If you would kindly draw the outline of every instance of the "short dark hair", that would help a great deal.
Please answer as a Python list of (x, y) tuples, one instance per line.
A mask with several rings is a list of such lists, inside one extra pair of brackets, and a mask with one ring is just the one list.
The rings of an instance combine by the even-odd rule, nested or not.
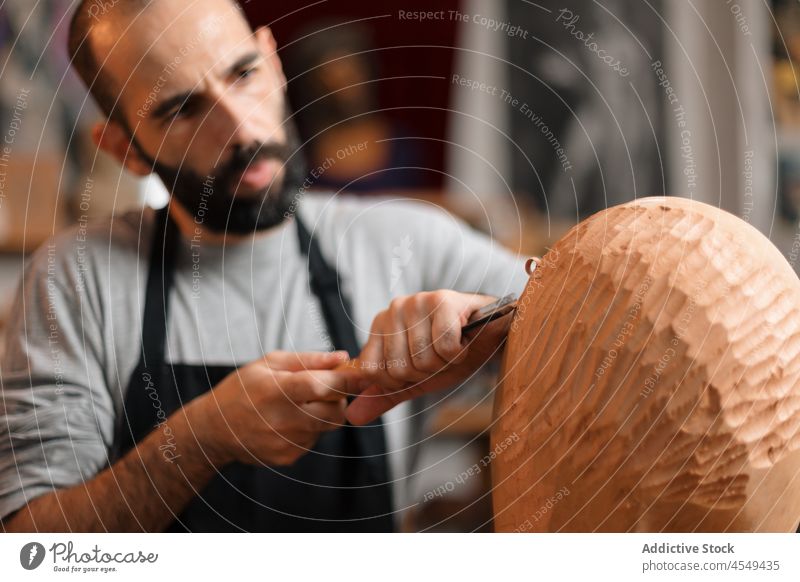
[(119, 92), (110, 76), (104, 72), (91, 37), (95, 26), (103, 19), (129, 13), (133, 8), (145, 8), (152, 0), (80, 0), (71, 20), (68, 37), (68, 54), (72, 65), (102, 111), (109, 119), (113, 119), (127, 125), (124, 116), (118, 107)]
[[(91, 38), (94, 27), (106, 18), (118, 18), (128, 15), (135, 10), (142, 11), (155, 0), (80, 0), (71, 20), (68, 37), (68, 54), (72, 65), (100, 108), (106, 116), (127, 126), (123, 113), (118, 105), (119, 89), (110, 75), (103, 71), (102, 63), (95, 50), (95, 46)], [(234, 5), (240, 7), (235, 0), (228, 0)]]

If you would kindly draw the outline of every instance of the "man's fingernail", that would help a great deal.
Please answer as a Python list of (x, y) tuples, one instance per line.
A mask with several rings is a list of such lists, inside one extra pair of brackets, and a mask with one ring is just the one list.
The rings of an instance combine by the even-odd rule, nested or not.
[(363, 391), (370, 387), (373, 383), (369, 380), (364, 379), (366, 380), (361, 380), (358, 384), (359, 389)]

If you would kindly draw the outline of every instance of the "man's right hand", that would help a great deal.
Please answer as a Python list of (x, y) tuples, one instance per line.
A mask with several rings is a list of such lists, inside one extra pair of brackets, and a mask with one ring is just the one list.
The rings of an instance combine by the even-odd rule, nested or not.
[(346, 352), (317, 352), (297, 353), (276, 351), (231, 373), (209, 392), (186, 405), (187, 420), (195, 437), (210, 461), (217, 467), (236, 461), (251, 464), (290, 465), (311, 449), (323, 432), (336, 429), (345, 424), (346, 395), (359, 393), (364, 386), (358, 370), (351, 369), (333, 370), (349, 358)]

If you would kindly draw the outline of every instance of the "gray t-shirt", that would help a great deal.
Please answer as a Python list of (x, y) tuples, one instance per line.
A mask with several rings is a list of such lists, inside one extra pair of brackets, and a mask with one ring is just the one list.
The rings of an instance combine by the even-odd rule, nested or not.
[[(154, 212), (148, 208), (92, 225), (82, 223), (47, 242), (28, 260), (7, 331), (6, 349), (0, 369), (0, 518), (8, 515), (41, 494), (88, 480), (107, 466), (125, 391), (140, 354), (142, 317)], [(307, 265), (299, 250), (294, 219), (240, 244), (213, 245), (199, 238), (181, 238), (169, 313), (166, 357), (170, 362), (242, 365), (274, 350), (306, 351), (331, 349), (319, 303), (309, 289)], [(522, 291), (527, 280), (523, 260), (439, 209), (417, 202), (308, 194), (299, 199), (298, 212), (318, 240), (325, 259), (337, 268), (352, 302), (357, 339), (366, 343), (373, 318), (396, 296), (443, 288), (499, 296)], [(409, 447), (420, 438), (407, 402), (385, 415), (396, 508), (402, 510), (408, 504)]]

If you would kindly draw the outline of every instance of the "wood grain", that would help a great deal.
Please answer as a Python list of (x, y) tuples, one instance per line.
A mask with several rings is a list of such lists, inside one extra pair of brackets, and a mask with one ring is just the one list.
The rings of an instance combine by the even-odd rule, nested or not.
[(800, 280), (778, 250), (749, 224), (714, 207), (684, 199), (659, 197), (646, 199), (602, 211), (574, 228), (552, 248), (528, 283), (511, 326), (494, 410), (493, 447), (515, 435), (519, 437), (492, 462), (495, 521), (497, 531), (794, 531), (800, 515)]

